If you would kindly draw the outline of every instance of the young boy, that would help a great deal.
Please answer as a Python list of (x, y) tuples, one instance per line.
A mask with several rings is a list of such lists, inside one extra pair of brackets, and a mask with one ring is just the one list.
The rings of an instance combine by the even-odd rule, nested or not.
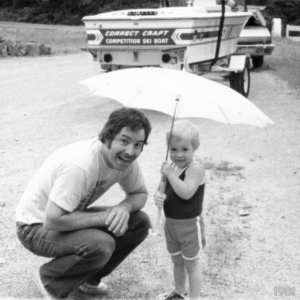
[(187, 299), (185, 286), (186, 280), (186, 272), (189, 280), (189, 299), (192, 300), (200, 299), (201, 283), (201, 274), (198, 260), (201, 249), (205, 246), (204, 229), (204, 224), (201, 217), (205, 183), (205, 171), (203, 166), (198, 162), (194, 160), (194, 153), (198, 148), (200, 143), (198, 130), (195, 125), (188, 121), (184, 120), (174, 122), (172, 135), (167, 134), (167, 144), (170, 139), (170, 157), (172, 161), (172, 165), (166, 162), (162, 163), (161, 173), (166, 179), (166, 186), (164, 195), (158, 190), (155, 194), (154, 199), (157, 207), (163, 207), (166, 218), (165, 225), (165, 233), (168, 251), (170, 252), (174, 265), (174, 272), (175, 290), (170, 293), (163, 294), (158, 296), (159, 300)]

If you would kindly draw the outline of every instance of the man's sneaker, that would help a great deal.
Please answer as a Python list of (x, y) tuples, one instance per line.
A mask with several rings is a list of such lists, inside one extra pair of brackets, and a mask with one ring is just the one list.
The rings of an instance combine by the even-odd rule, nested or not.
[(93, 285), (87, 282), (85, 282), (78, 288), (83, 292), (89, 294), (99, 295), (103, 295), (108, 293), (108, 288), (107, 284), (106, 284), (102, 282), (101, 281), (99, 285)]
[(160, 300), (188, 300), (189, 298), (187, 297), (187, 293), (183, 294), (178, 294), (174, 292), (176, 291), (172, 291), (172, 292), (161, 294), (155, 299)]
[(34, 277), (35, 278), (35, 282), (39, 290), (43, 297), (43, 299), (47, 300), (60, 299), (52, 295), (48, 292), (44, 286), (40, 277), (40, 275), (39, 270), (37, 270)]

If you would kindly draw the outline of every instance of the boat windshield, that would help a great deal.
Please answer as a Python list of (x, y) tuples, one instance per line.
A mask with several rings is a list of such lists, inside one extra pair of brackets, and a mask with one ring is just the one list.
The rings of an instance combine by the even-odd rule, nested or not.
[(163, 2), (162, 0), (163, 7), (186, 7), (187, 5), (187, 0), (164, 0)]
[[(221, 4), (220, 2), (222, 1), (218, 0), (172, 0), (162, 0), (161, 3), (162, 3), (162, 7), (184, 7), (188, 6), (188, 2), (191, 2), (192, 6), (196, 7), (207, 6), (212, 6), (217, 4)], [(238, 10), (243, 11), (247, 11), (246, 4), (246, 0), (234, 0), (238, 8)]]
[(197, 7), (206, 6), (211, 6), (216, 5), (216, 0), (162, 0), (161, 3), (162, 3), (162, 7), (187, 7), (190, 2), (191, 6)]

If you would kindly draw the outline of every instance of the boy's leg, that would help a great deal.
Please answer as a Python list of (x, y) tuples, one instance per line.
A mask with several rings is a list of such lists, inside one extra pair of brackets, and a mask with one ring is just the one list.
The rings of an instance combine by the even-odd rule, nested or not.
[(96, 272), (104, 266), (110, 258), (115, 248), (115, 240), (108, 234), (98, 229), (87, 229), (70, 232), (58, 232), (45, 230), (41, 224), (27, 226), (18, 226), (18, 236), (23, 245), (30, 251), (37, 255), (47, 257), (56, 257), (52, 260), (40, 267), (40, 277), (43, 284), (47, 291), (54, 296), (63, 298), (67, 296), (80, 285), (87, 280)]
[(175, 293), (180, 294), (178, 295), (182, 294), (182, 295), (186, 293), (186, 276), (184, 260), (181, 255), (175, 255), (177, 256), (172, 256), (171, 255), (174, 266), (174, 275), (175, 289)]
[(183, 256), (185, 268), (187, 272), (188, 276), (190, 291), (190, 300), (200, 299), (201, 286), (202, 284), (201, 271), (199, 265), (199, 257), (201, 254), (203, 243), (202, 230), (205, 228), (201, 225), (204, 225), (202, 217), (196, 217), (196, 218), (185, 220), (180, 220), (180, 226), (177, 231), (178, 236), (181, 241), (182, 256)]
[(138, 211), (130, 215), (128, 230), (123, 236), (119, 237), (114, 237), (116, 245), (115, 251), (114, 252), (110, 259), (104, 267), (93, 275), (88, 281), (89, 283), (94, 285), (98, 285), (102, 278), (103, 278), (112, 272), (132, 251), (139, 245), (144, 241), (148, 234), (151, 225), (147, 214), (141, 211)]
[(176, 230), (174, 225), (178, 222), (177, 221), (166, 217), (165, 226), (165, 233), (167, 248), (171, 256), (173, 263), (173, 271), (175, 286), (175, 290), (167, 293), (161, 294), (157, 297), (158, 300), (181, 299), (185, 299), (186, 291), (185, 287), (186, 283), (186, 273), (184, 265), (184, 261), (181, 254), (181, 248), (179, 242), (177, 241), (177, 237)]
[(188, 275), (189, 287), (190, 288), (189, 297), (190, 300), (196, 300), (200, 299), (200, 296), (202, 284), (202, 275), (200, 270), (198, 258), (197, 259), (191, 260), (184, 260), (185, 269), (186, 269)]

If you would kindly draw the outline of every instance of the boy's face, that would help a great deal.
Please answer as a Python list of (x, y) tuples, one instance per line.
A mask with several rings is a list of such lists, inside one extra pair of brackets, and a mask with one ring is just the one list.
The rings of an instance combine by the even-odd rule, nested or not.
[(124, 127), (115, 137), (110, 143), (106, 141), (106, 149), (104, 152), (104, 158), (107, 164), (110, 168), (119, 170), (123, 171), (142, 153), (145, 137), (145, 133), (144, 128), (136, 132), (132, 131), (128, 128)]
[(183, 168), (189, 165), (193, 160), (194, 153), (195, 151), (190, 140), (176, 138), (172, 138), (171, 140), (170, 147), (170, 157), (171, 159), (178, 167)]

